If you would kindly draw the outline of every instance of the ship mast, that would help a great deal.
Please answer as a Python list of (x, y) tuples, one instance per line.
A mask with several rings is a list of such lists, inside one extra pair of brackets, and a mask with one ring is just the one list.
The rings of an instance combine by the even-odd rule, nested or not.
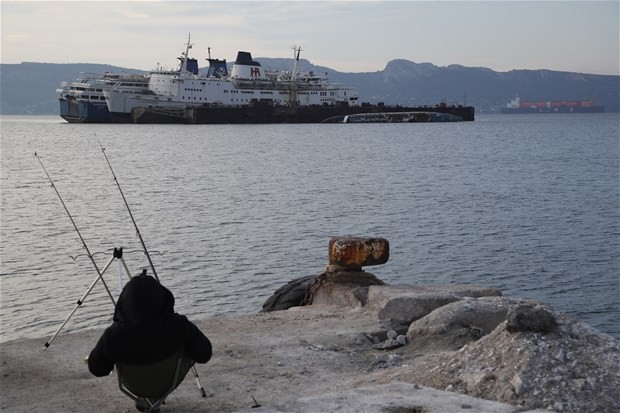
[(293, 46), (294, 54), (294, 66), (293, 68), (291, 80), (295, 80), (297, 74), (299, 61), (300, 51), (302, 50), (301, 47), (295, 46)]
[(187, 72), (187, 65), (189, 49), (193, 47), (190, 41), (191, 39), (191, 33), (189, 33), (188, 36), (188, 41), (187, 41), (185, 53), (182, 53), (182, 57), (180, 58), (181, 62), (180, 72), (183, 73), (183, 72)]

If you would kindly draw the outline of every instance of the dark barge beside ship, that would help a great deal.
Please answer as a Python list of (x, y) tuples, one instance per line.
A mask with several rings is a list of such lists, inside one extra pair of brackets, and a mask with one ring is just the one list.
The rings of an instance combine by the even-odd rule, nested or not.
[[(290, 106), (275, 106), (268, 102), (251, 102), (248, 106), (238, 107), (211, 105), (173, 108), (166, 108), (154, 106), (133, 108), (131, 115), (131, 122), (139, 124), (264, 124), (303, 123), (342, 123), (347, 116), (362, 114), (382, 114), (419, 113), (421, 116), (411, 116), (407, 122), (453, 121), (475, 121), (475, 108), (470, 106), (450, 106), (443, 103), (435, 106), (406, 107), (396, 106), (363, 104), (359, 106), (337, 105), (315, 105), (294, 107)], [(385, 122), (403, 122), (403, 117), (390, 116), (385, 118)], [(446, 116), (430, 116), (430, 114), (438, 114)]]

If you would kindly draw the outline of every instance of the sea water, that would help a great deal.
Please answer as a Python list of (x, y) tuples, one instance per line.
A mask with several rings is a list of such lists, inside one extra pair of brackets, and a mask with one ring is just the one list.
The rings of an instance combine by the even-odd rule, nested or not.
[[(329, 239), (334, 236), (382, 236), (390, 241), (390, 259), (386, 264), (365, 269), (390, 284), (473, 284), (500, 289), (506, 296), (539, 300), (620, 339), (620, 239), (619, 114), (577, 114), (573, 115), (478, 115), (476, 122), (425, 124), (209, 125), (165, 125), (67, 124), (58, 117), (2, 117), (1, 122), (1, 211), (0, 340), (50, 336), (68, 319), (62, 333), (107, 326), (111, 321), (114, 300), (127, 277), (121, 261), (110, 255), (115, 247), (123, 247), (123, 259), (132, 274), (149, 267), (134, 226), (100, 148), (102, 143), (162, 283), (174, 292), (177, 311), (194, 319), (258, 312), (266, 299), (280, 286), (297, 277), (321, 273), (327, 261)], [(107, 293), (79, 237), (34, 152), (49, 173), (99, 269), (111, 263), (103, 277), (112, 297)]]

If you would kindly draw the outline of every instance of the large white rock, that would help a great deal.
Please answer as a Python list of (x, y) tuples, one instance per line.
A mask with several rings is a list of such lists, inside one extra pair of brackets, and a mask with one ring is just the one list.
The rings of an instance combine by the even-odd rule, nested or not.
[(394, 285), (384, 285), (382, 286), (370, 286), (368, 292), (368, 306), (377, 311), (379, 320), (391, 320), (403, 324), (408, 324), (427, 315), (434, 310), (447, 304), (469, 297), (502, 296), (498, 289), (468, 285), (430, 285), (416, 286)]
[(517, 305), (520, 301), (515, 299), (494, 296), (492, 297), (468, 298), (456, 301), (436, 309), (424, 317), (413, 322), (409, 327), (407, 334), (409, 340), (417, 339), (421, 337), (446, 335), (457, 330), (468, 329), (477, 331), (477, 337), (471, 337), (474, 339), (490, 333), (501, 323), (505, 321), (510, 308)]

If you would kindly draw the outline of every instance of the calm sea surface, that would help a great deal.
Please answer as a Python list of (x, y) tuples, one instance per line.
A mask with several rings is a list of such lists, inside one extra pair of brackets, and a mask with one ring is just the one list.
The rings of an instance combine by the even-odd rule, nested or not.
[[(259, 311), (266, 298), (291, 279), (321, 272), (326, 264), (328, 240), (337, 235), (380, 236), (390, 240), (391, 257), (387, 264), (366, 269), (390, 284), (426, 284), (467, 283), (499, 288), (507, 296), (541, 300), (620, 339), (620, 213), (619, 114), (581, 115), (479, 115), (475, 122), (436, 124), (333, 125), (69, 125), (57, 117), (2, 117), (1, 122), (1, 212), (0, 341), (24, 337), (42, 337), (42, 345), (60, 326), (97, 276), (71, 223), (33, 152), (37, 151), (85, 239), (100, 269), (111, 257), (112, 248), (124, 246), (126, 263), (134, 273), (148, 266), (134, 228), (97, 142), (103, 143), (162, 282), (175, 293), (177, 311), (195, 319)], [(113, 308), (102, 284), (98, 282), (62, 332), (104, 327), (110, 323)], [(120, 290), (120, 261), (115, 259), (103, 278), (115, 297)]]

